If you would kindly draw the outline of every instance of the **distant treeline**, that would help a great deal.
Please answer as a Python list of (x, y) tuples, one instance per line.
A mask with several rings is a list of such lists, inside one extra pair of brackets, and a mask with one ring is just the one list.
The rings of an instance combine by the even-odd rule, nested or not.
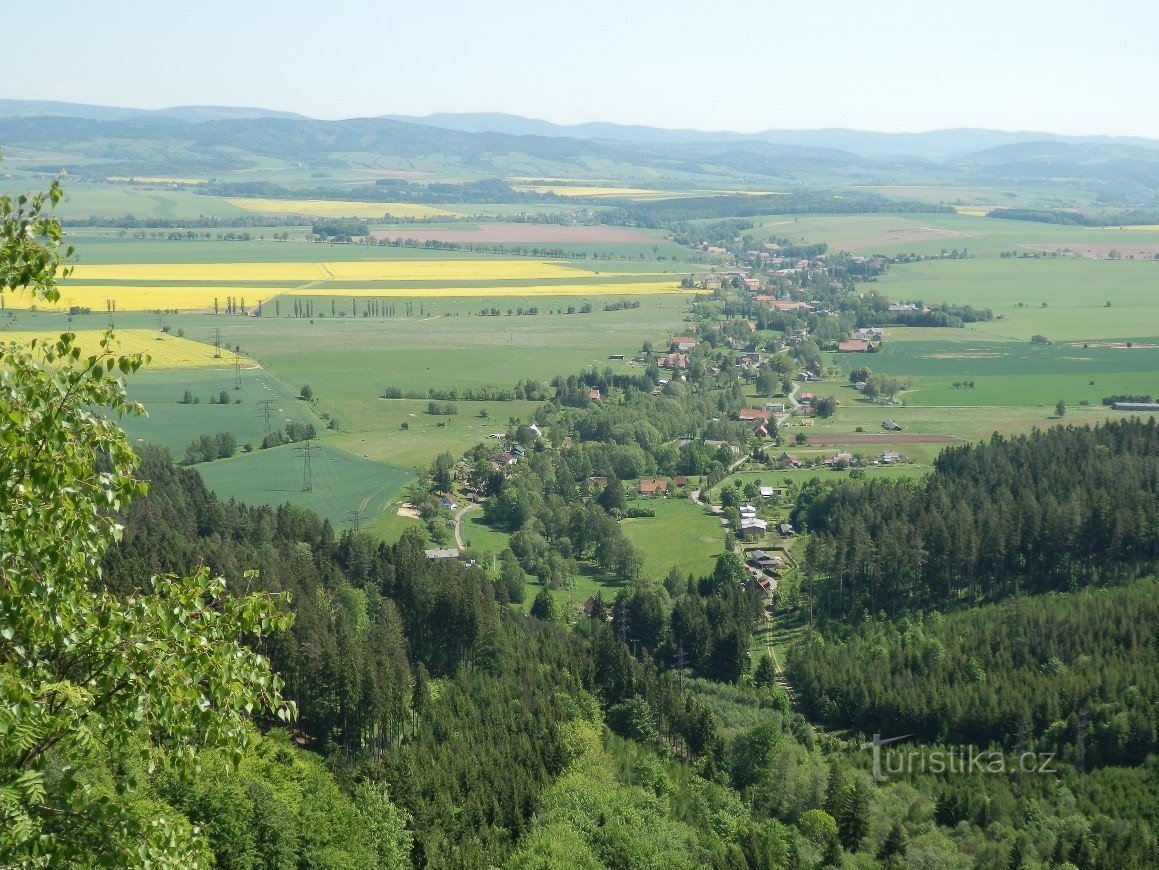
[(874, 213), (953, 213), (953, 208), (914, 201), (897, 201), (878, 196), (840, 198), (828, 195), (800, 193), (787, 195), (730, 195), (687, 197), (641, 202), (621, 201), (618, 207), (600, 213), (595, 217), (600, 224), (657, 228), (677, 225), (686, 221), (708, 219), (741, 218), (770, 214), (817, 214), (834, 213), (851, 214)]
[(432, 204), (548, 202), (558, 202), (561, 198), (555, 194), (517, 191), (500, 179), (487, 179), (454, 183), (418, 184), (398, 179), (379, 179), (375, 184), (350, 187), (334, 187), (288, 188), (270, 181), (239, 182), (210, 181), (196, 186), (193, 191), (201, 194), (226, 197), (252, 197), (274, 199), (295, 199), (345, 200), (372, 202), (406, 202)]
[(311, 230), (314, 235), (335, 240), (347, 241), (355, 237), (363, 237), (369, 235), (370, 231), (367, 221), (354, 218), (335, 218), (313, 222)]
[(1078, 226), (1097, 227), (1159, 224), (1159, 210), (1151, 209), (1139, 209), (1120, 212), (1088, 215), (1081, 212), (1065, 210), (1042, 210), (1007, 208), (999, 208), (989, 212), (986, 217), (1002, 219)]
[(1102, 398), (1101, 403), (1105, 406), (1110, 406), (1115, 403), (1152, 403), (1153, 397), (1149, 394), (1132, 395), (1130, 394), (1118, 394)]
[(302, 226), (306, 223), (302, 218), (294, 216), (268, 216), (255, 214), (230, 217), (211, 217), (203, 215), (184, 218), (167, 218), (150, 216), (138, 217), (131, 214), (120, 216), (90, 216), (85, 218), (69, 217), (61, 217), (61, 223), (66, 226), (77, 227), (140, 229), (204, 229), (258, 227), (293, 227)]
[(387, 387), (382, 394), (382, 398), (391, 399), (430, 399), (453, 402), (458, 401), (512, 401), (516, 400), (549, 401), (555, 392), (542, 384), (529, 380), (517, 382), (514, 387), (504, 387), (487, 385), (475, 387), (453, 387), (448, 389), (406, 390), (396, 386)]
[(877, 326), (892, 325), (922, 327), (942, 327), (957, 328), (966, 323), (989, 321), (993, 319), (993, 311), (988, 308), (979, 309), (969, 305), (942, 305), (936, 309), (927, 311), (917, 310), (899, 311), (877, 310), (867, 313), (858, 312), (858, 326)]

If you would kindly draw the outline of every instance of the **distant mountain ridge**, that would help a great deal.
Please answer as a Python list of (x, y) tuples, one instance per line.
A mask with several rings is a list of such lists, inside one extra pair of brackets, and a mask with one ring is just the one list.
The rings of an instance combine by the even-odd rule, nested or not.
[(67, 117), (106, 121), (119, 121), (143, 118), (166, 118), (193, 123), (220, 120), (266, 118), (285, 118), (307, 120), (307, 116), (294, 113), (250, 107), (204, 106), (179, 106), (155, 110), (105, 106), (53, 101), (0, 99), (0, 118)]
[[(557, 131), (553, 134), (458, 129), (381, 117), (329, 121), (247, 108), (187, 107), (151, 111), (10, 100), (0, 102), (0, 149), (20, 167), (50, 174), (65, 169), (86, 177), (217, 174), (275, 165), (319, 171), (350, 169), (464, 173), (483, 178), (515, 177), (618, 180), (631, 186), (683, 190), (705, 188), (776, 190), (826, 189), (845, 194), (878, 187), (999, 185), (1014, 190), (1024, 183), (1081, 194), (1099, 205), (1136, 207), (1159, 204), (1159, 141), (1101, 138), (1070, 143), (1066, 138), (1018, 140), (1020, 136), (1046, 135), (963, 130), (913, 134), (872, 133), (848, 130), (784, 131), (713, 141), (708, 133), (610, 125), (579, 125), (581, 135), (559, 135), (570, 128), (511, 116), (435, 116), (471, 128), (505, 124), (515, 129)], [(656, 139), (688, 137), (687, 141), (629, 141), (629, 136)], [(64, 114), (71, 111), (104, 116), (97, 118)]]
[[(709, 131), (690, 128), (668, 128), (600, 122), (567, 125), (507, 113), (481, 112), (473, 113), (435, 113), (423, 116), (386, 114), (381, 119), (466, 133), (490, 133), (655, 145), (758, 142), (795, 147), (834, 149), (873, 159), (908, 157), (940, 162), (954, 160), (988, 149), (1030, 142), (1114, 145), (1159, 150), (1159, 140), (1139, 137), (1077, 136), (1031, 131), (1006, 131), (975, 128), (956, 128), (913, 133), (890, 133), (842, 128), (767, 130), (749, 134), (732, 131)], [(301, 114), (253, 107), (183, 106), (152, 110), (49, 101), (0, 99), (0, 118), (57, 116), (106, 121), (119, 121), (152, 118), (199, 123), (213, 121), (269, 118), (315, 120)]]
[(1116, 144), (1159, 150), (1159, 140), (1136, 137), (1078, 136), (1029, 131), (1005, 131), (976, 128), (957, 128), (915, 133), (891, 133), (841, 128), (790, 130), (771, 129), (749, 134), (727, 131), (707, 131), (692, 129), (673, 129), (599, 122), (568, 125), (503, 113), (437, 113), (425, 116), (385, 115), (388, 119), (467, 132), (483, 132), (595, 139), (654, 144), (672, 144), (698, 142), (765, 142), (770, 144), (843, 150), (869, 158), (909, 156), (927, 160), (944, 161), (992, 148), (1029, 142), (1059, 142), (1069, 144)]

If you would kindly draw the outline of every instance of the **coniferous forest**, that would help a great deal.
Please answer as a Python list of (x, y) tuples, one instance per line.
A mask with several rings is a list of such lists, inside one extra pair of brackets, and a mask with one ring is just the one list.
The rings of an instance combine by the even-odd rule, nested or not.
[[(127, 509), (123, 540), (105, 557), (107, 583), (127, 595), (135, 578), (198, 562), (226, 575), (289, 594), (293, 628), (261, 643), (300, 714), (288, 732), (275, 728), (226, 786), (206, 766), (194, 789), (178, 792), (162, 777), (150, 789), (208, 831), (218, 862), (226, 866), (276, 866), (262, 843), (279, 839), (303, 866), (332, 866), (310, 857), (314, 842), (288, 835), (263, 795), (276, 766), (312, 765), (351, 810), (328, 817), (326, 835), (356, 856), (359, 847), (424, 866), (812, 866), (892, 849), (928, 866), (992, 866), (1024, 852), (1080, 867), (1145, 866), (1155, 847), (1156, 620), (1154, 580), (1130, 580), (1144, 565), (1134, 558), (1115, 565), (1093, 545), (1100, 569), (1087, 571), (1077, 552), (1073, 573), (1024, 574), (999, 583), (991, 562), (977, 567), (977, 595), (1002, 601), (968, 609), (945, 599), (941, 574), (930, 592), (893, 602), (894, 616), (841, 620), (861, 587), (849, 581), (843, 601), (820, 565), (815, 586), (829, 611), (787, 663), (802, 711), (756, 666), (728, 666), (729, 632), (743, 648), (758, 619), (724, 557), (714, 575), (671, 591), (638, 583), (607, 606), (611, 622), (596, 618), (573, 627), (517, 615), (500, 604), (502, 585), (474, 567), (426, 559), (412, 535), (391, 546), (348, 531), (338, 536), (326, 523), (295, 507), (255, 508), (215, 499), (192, 470), (175, 466), (162, 451), (149, 450), (140, 468), (151, 493)], [(968, 499), (998, 478), (986, 471), (1011, 453), (1025, 472), (1001, 497), (1022, 506), (1057, 486), (1060, 494), (1147, 455), (1155, 428), (1133, 423), (1102, 430), (1064, 430), (950, 453), (930, 482)], [(924, 744), (1023, 745), (1057, 753), (1059, 774), (1050, 780), (918, 775), (884, 789), (870, 784), (866, 761), (808, 719), (827, 727), (915, 734)], [(838, 500), (829, 516), (901, 504), (907, 517), (922, 517), (922, 488), (865, 484), (799, 494), (803, 519), (825, 498)], [(378, 806), (379, 840), (350, 835), (370, 806)], [(622, 618), (646, 641), (632, 650), (616, 629)], [(225, 805), (241, 806), (250, 825), (224, 825)], [(1043, 545), (1027, 530), (1018, 545), (1031, 555)], [(878, 605), (889, 609), (894, 588), (882, 583)], [(906, 819), (907, 843), (898, 843), (893, 824)], [(1029, 594), (1078, 582), (1087, 589)], [(863, 520), (872, 541), (884, 535), (874, 522)], [(974, 595), (964, 571), (957, 597)]]

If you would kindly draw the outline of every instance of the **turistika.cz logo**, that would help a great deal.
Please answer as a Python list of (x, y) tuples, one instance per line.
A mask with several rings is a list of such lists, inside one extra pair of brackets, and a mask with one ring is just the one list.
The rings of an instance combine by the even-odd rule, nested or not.
[(996, 750), (984, 750), (971, 746), (905, 751), (885, 748), (891, 745), (907, 739), (914, 734), (884, 738), (879, 734), (873, 734), (873, 740), (862, 745), (862, 749), (871, 749), (873, 753), (873, 779), (879, 783), (887, 782), (890, 775), (921, 773), (944, 774), (1005, 774), (1014, 772), (1040, 774), (1054, 774), (1056, 753), (1026, 751), (1012, 755)]

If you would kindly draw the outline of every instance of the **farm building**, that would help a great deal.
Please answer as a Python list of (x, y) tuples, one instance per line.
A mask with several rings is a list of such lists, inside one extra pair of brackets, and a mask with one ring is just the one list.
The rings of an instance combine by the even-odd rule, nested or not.
[(671, 353), (658, 359), (657, 364), (660, 368), (681, 369), (688, 369), (688, 355), (681, 353)]
[(444, 493), (440, 497), (440, 507), (447, 510), (452, 510), (456, 508), (457, 504), (449, 494)]
[(642, 480), (637, 487), (637, 493), (643, 495), (649, 495), (666, 494), (668, 490), (668, 484), (667, 480), (655, 479), (649, 480)]
[(457, 559), (460, 555), (460, 551), (456, 548), (448, 548), (442, 549), (434, 548), (424, 550), (424, 555), (429, 559)]
[(784, 452), (777, 457), (777, 463), (784, 466), (794, 467), (794, 468), (798, 467), (802, 464), (798, 458), (787, 452)]
[(759, 489), (761, 498), (768, 499), (777, 497), (781, 494), (781, 490), (778, 488), (770, 486), (760, 486)]
[(851, 339), (839, 342), (837, 348), (839, 353), (869, 353), (877, 351), (875, 347), (870, 341), (858, 338), (859, 339)]
[(694, 349), (697, 345), (697, 339), (690, 337), (674, 337), (671, 342), (675, 349), (681, 352)]
[(895, 464), (902, 461), (903, 457), (898, 453), (891, 451), (887, 451), (882, 453), (880, 460), (883, 464)]
[(592, 401), (601, 401), (601, 394), (599, 389), (594, 389), (594, 388), (588, 391), (588, 399)]
[(902, 426), (891, 419), (885, 419), (882, 424), (883, 428), (889, 431), (902, 431)]
[(790, 537), (796, 534), (793, 526), (789, 523), (780, 523), (777, 528), (779, 534), (783, 537)]
[(771, 417), (771, 412), (763, 409), (751, 408), (742, 408), (738, 414), (738, 419), (742, 421), (756, 421), (767, 422)]

